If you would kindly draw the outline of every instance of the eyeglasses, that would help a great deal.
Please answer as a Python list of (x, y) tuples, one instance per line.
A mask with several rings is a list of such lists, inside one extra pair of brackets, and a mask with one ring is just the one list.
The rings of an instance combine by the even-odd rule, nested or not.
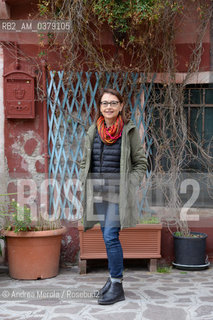
[(106, 101), (102, 101), (100, 104), (102, 105), (100, 106), (107, 107), (108, 105), (108, 104), (112, 107), (117, 107), (120, 102), (121, 101), (109, 101), (111, 102)]

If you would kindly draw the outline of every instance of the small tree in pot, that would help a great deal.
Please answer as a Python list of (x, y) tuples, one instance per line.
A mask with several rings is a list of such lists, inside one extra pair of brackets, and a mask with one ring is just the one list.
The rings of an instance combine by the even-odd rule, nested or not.
[[(212, 159), (213, 155), (212, 142), (210, 135), (203, 135), (202, 140), (199, 138), (202, 134), (197, 128), (200, 115), (203, 109), (197, 110), (196, 118), (188, 105), (193, 90), (189, 89), (184, 83), (178, 86), (172, 82), (156, 87), (152, 97), (152, 104), (154, 109), (153, 116), (153, 120), (150, 129), (150, 133), (153, 139), (153, 155), (151, 165), (150, 189), (154, 200), (157, 201), (157, 205), (163, 207), (161, 214), (162, 220), (168, 227), (173, 232), (175, 257), (173, 265), (179, 268), (196, 269), (206, 268), (209, 264), (206, 258), (206, 242), (207, 234), (201, 233), (191, 232), (188, 222), (199, 220), (199, 215), (190, 213), (190, 209), (193, 205), (199, 196), (200, 192), (205, 193), (209, 195), (209, 205), (212, 200)], [(198, 91), (201, 96), (205, 88), (201, 87)], [(190, 127), (188, 122), (191, 115), (191, 120)], [(155, 103), (161, 99), (162, 103)], [(159, 207), (156, 211), (160, 211)]]

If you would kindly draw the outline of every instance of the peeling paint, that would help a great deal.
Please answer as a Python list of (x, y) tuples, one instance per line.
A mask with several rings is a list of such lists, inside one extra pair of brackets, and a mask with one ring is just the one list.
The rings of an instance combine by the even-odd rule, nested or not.
[(72, 237), (69, 235), (65, 238), (67, 238), (67, 244), (68, 244), (72, 241)]
[(22, 159), (21, 164), (21, 168), (25, 170), (26, 171), (28, 171), (28, 165), (25, 160), (26, 159)]
[[(7, 149), (6, 155), (8, 163), (8, 170), (9, 174), (7, 178), (7, 183), (4, 184), (7, 185), (14, 183), (15, 187), (17, 184), (17, 179), (21, 177), (22, 178), (33, 179), (36, 184), (38, 192), (37, 196), (39, 200), (39, 195), (40, 187), (45, 177), (45, 173), (43, 173), (42, 166), (38, 172), (36, 168), (36, 163), (44, 163), (43, 146), (43, 137), (39, 135), (39, 133), (34, 131), (27, 126), (26, 127), (26, 122), (22, 124), (19, 120), (16, 122), (11, 122), (6, 121), (6, 130), (11, 134), (7, 135), (6, 144), (7, 142)], [(35, 140), (37, 144), (34, 149), (32, 154), (27, 154), (25, 148), (25, 143), (31, 139)], [(15, 126), (17, 128), (14, 130)], [(16, 190), (13, 191), (16, 192)]]

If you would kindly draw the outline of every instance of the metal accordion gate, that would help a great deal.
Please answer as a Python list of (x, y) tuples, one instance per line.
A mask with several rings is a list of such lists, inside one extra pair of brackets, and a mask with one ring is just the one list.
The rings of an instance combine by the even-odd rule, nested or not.
[[(151, 106), (149, 106), (148, 101), (151, 91), (153, 85), (154, 77), (149, 82), (143, 73), (138, 73), (118, 72), (114, 73), (82, 72), (72, 72), (68, 75), (63, 71), (50, 71), (47, 78), (47, 98), (48, 132), (49, 172), (49, 177), (51, 184), (49, 191), (49, 208), (50, 212), (60, 211), (60, 215), (62, 219), (75, 220), (81, 219), (82, 212), (81, 207), (81, 196), (79, 176), (79, 165), (83, 155), (83, 146), (84, 136), (88, 127), (92, 124), (95, 113), (97, 109), (96, 97), (99, 89), (109, 87), (118, 91), (124, 96), (126, 110), (131, 113), (131, 118), (138, 128), (140, 133), (142, 143), (145, 147), (147, 158), (151, 152), (152, 140), (148, 133), (148, 130), (151, 119)], [(146, 197), (147, 187), (142, 189), (142, 195), (138, 200), (138, 207), (141, 213), (145, 207), (149, 211), (148, 204)]]

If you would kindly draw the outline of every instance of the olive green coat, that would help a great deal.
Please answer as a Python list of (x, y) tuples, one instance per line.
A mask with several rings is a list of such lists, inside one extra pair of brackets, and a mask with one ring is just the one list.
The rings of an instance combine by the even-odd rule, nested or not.
[[(143, 178), (147, 168), (147, 161), (141, 142), (138, 130), (132, 121), (130, 120), (124, 127), (122, 132), (120, 166), (120, 182), (119, 205), (119, 209), (121, 229), (129, 227), (133, 227), (137, 224), (139, 215), (137, 204), (137, 189)], [(91, 161), (91, 155), (94, 137), (96, 132), (96, 126), (94, 123), (88, 130), (85, 138), (84, 153), (82, 161), (80, 165), (80, 179), (82, 184), (83, 198), (82, 207), (83, 205), (84, 225), (84, 230), (88, 229), (98, 222), (96, 213), (94, 212), (93, 197), (93, 186), (91, 181), (88, 177)]]

